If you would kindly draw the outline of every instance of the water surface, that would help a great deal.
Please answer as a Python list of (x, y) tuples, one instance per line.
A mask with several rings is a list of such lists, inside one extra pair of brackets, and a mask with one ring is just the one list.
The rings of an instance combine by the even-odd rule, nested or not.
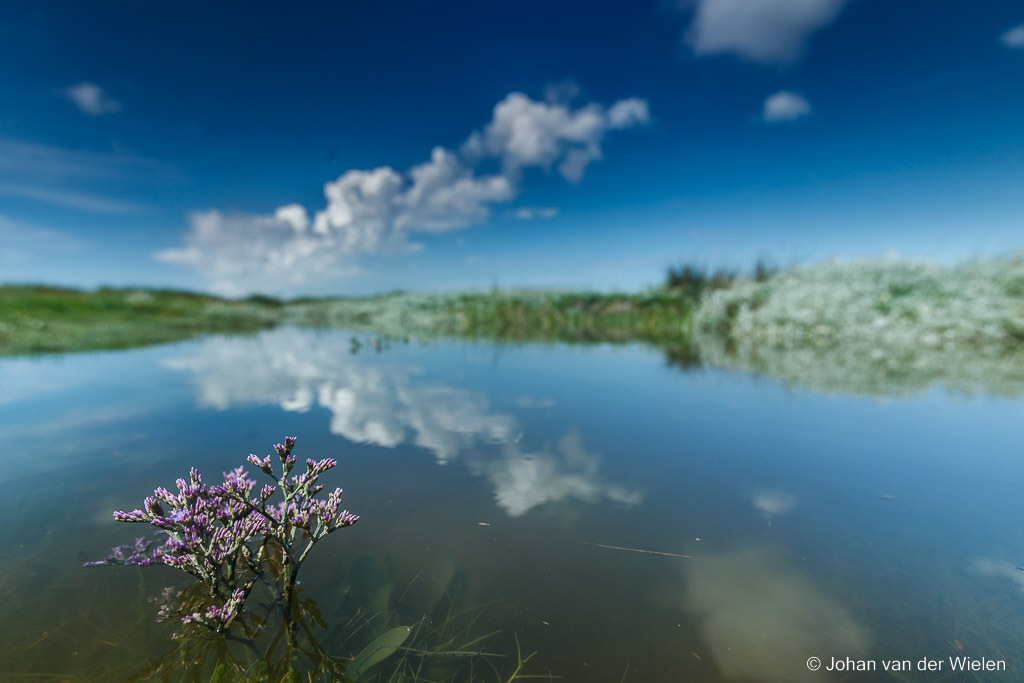
[[(303, 588), (327, 619), (326, 646), (345, 649), (341, 628), (368, 573), (377, 577), (372, 599), (400, 611), (407, 623), (435, 612), (441, 594), (458, 608), (483, 610), (480, 626), (502, 631), (492, 647), (537, 652), (526, 670), (574, 681), (771, 681), (888, 680), (884, 673), (858, 676), (806, 669), (807, 658), (906, 659), (981, 656), (1005, 660), (1008, 671), (988, 675), (1003, 682), (1024, 676), (1024, 525), (1021, 400), (929, 392), (886, 400), (800, 390), (768, 378), (696, 367), (674, 368), (658, 351), (638, 346), (514, 346), (453, 342), (352, 351), (349, 333), (278, 329), (255, 336), (215, 337), (141, 350), (0, 361), (0, 434), (7, 451), (0, 477), (0, 677), (44, 675), (85, 680), (119, 680), (168, 651), (171, 626), (155, 622), (151, 598), (165, 585), (184, 583), (171, 569), (80, 568), (139, 530), (110, 520), (112, 509), (134, 509), (157, 484), (167, 486), (195, 465), (211, 479), (288, 435), (297, 435), (299, 457), (336, 457), (341, 465), (324, 482), (346, 490), (345, 505), (363, 517), (358, 525), (326, 539), (303, 569)], [(934, 680), (917, 672), (905, 680)]]

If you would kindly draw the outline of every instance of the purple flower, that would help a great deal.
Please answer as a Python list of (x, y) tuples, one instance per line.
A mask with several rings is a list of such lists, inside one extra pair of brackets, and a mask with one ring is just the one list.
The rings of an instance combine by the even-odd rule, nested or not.
[[(266, 484), (260, 489), (258, 498), (251, 497), (256, 485), (241, 466), (223, 474), (223, 484), (207, 486), (197, 468), (190, 468), (188, 479), (176, 479), (177, 494), (159, 486), (144, 502), (142, 509), (114, 512), (115, 521), (148, 523), (157, 529), (157, 540), (136, 539), (134, 544), (115, 547), (107, 558), (84, 566), (116, 565), (147, 566), (160, 563), (184, 570), (206, 585), (217, 602), (188, 614), (174, 613), (184, 624), (199, 624), (219, 631), (228, 627), (243, 610), (249, 590), (265, 569), (267, 541), (274, 540), (277, 548), (305, 548), (298, 557), (287, 555), (283, 560), (289, 564), (292, 583), (310, 548), (327, 534), (355, 523), (359, 518), (346, 510), (339, 513), (342, 489), (336, 488), (325, 501), (316, 497), (324, 488), (316, 483), (320, 475), (337, 465), (336, 459), (306, 460), (307, 472), (288, 478), (297, 460), (292, 451), (297, 439), (286, 436), (284, 443), (273, 446), (281, 461), (280, 476), (274, 474), (270, 456), (249, 455), (247, 460), (280, 485)], [(269, 502), (277, 492), (284, 499), (274, 503)], [(170, 608), (161, 608), (161, 615), (171, 615)]]
[(271, 459), (269, 455), (262, 459), (254, 454), (250, 454), (247, 460), (265, 473), (272, 476), (273, 472), (271, 464)]

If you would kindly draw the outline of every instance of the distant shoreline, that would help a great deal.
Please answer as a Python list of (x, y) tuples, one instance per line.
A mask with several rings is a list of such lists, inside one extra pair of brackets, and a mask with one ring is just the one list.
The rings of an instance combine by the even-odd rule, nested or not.
[(186, 292), (143, 289), (102, 289), (92, 292), (36, 285), (0, 286), (0, 355), (28, 355), (128, 348), (179, 340), (212, 333), (250, 333), (284, 324), (316, 328), (342, 328), (382, 336), (425, 338), (451, 337), (520, 342), (620, 343), (642, 342), (665, 350), (671, 364), (687, 366), (704, 364), (772, 375), (805, 386), (857, 393), (876, 393), (877, 387), (896, 380), (912, 391), (939, 382), (1006, 393), (1024, 391), (1024, 257), (1017, 255), (944, 267), (893, 261), (821, 264), (739, 279), (687, 274), (680, 284), (634, 294), (525, 290), (450, 293), (395, 293), (370, 297), (279, 300), (261, 296), (236, 301)]

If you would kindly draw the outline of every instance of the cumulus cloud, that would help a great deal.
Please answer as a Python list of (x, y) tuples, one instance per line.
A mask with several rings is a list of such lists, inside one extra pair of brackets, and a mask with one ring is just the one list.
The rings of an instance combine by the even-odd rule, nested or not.
[(122, 109), (120, 103), (112, 99), (96, 84), (88, 82), (83, 82), (65, 89), (63, 94), (84, 113), (93, 116), (111, 113), (116, 113)]
[(794, 92), (781, 91), (766, 98), (764, 102), (762, 116), (764, 121), (773, 123), (794, 121), (810, 114), (811, 106), (804, 97)]
[[(330, 279), (355, 271), (359, 256), (417, 249), (415, 234), (443, 234), (486, 221), (494, 205), (510, 202), (518, 196), (524, 168), (556, 169), (570, 183), (580, 183), (589, 164), (602, 158), (602, 142), (607, 133), (648, 123), (650, 116), (647, 102), (638, 98), (623, 99), (606, 108), (594, 102), (574, 109), (565, 101), (538, 102), (520, 93), (511, 93), (495, 106), (491, 120), (483, 129), (473, 132), (457, 151), (435, 146), (428, 160), (402, 172), (385, 165), (371, 170), (351, 169), (323, 186), (327, 205), (311, 217), (305, 207), (297, 204), (282, 206), (271, 215), (227, 214), (216, 210), (192, 213), (183, 246), (156, 252), (156, 259), (194, 268), (210, 281), (213, 290), (232, 296), (250, 291), (278, 291), (315, 278)], [(497, 161), (500, 171), (482, 174), (479, 166)], [(529, 217), (552, 217), (551, 209), (544, 208)]]
[(1021, 24), (1007, 31), (1001, 35), (1001, 41), (1004, 46), (1013, 49), (1024, 49), (1024, 24)]
[(589, 162), (602, 158), (600, 145), (607, 130), (627, 128), (650, 121), (647, 102), (638, 98), (621, 100), (608, 109), (593, 103), (572, 111), (566, 104), (538, 102), (520, 93), (512, 93), (495, 107), (492, 120), (481, 133), (474, 133), (463, 148), (470, 157), (488, 156), (501, 159), (506, 173), (513, 176), (524, 167), (539, 167), (549, 171), (557, 163), (559, 173), (572, 183), (579, 183)]
[(697, 56), (728, 54), (737, 56), (757, 63), (786, 65), (793, 62), (799, 57), (809, 36), (834, 20), (847, 0), (692, 0), (685, 5), (696, 5), (693, 11), (693, 21), (686, 35), (686, 41)]
[(222, 212), (215, 210), (191, 213), (189, 217), (190, 228), (185, 247), (165, 250), (155, 253), (158, 260), (194, 268), (209, 280), (213, 289), (226, 296), (238, 296), (254, 291), (276, 291), (300, 284), (318, 275), (331, 277), (358, 272), (354, 264), (339, 263), (339, 256), (352, 252), (352, 247), (340, 242), (332, 236), (317, 235), (294, 229), (296, 224), (302, 225), (293, 204), (272, 216)]

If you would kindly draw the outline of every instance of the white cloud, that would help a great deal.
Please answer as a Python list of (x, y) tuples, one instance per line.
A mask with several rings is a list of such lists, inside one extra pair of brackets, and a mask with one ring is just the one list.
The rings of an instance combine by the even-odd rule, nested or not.
[(280, 207), (276, 210), (274, 216), (276, 220), (288, 224), (297, 233), (304, 233), (308, 228), (310, 223), (307, 211), (304, 207), (298, 204), (293, 204)]
[(622, 129), (648, 123), (650, 118), (648, 102), (639, 98), (628, 98), (617, 102), (609, 109), (607, 117), (609, 128)]
[(356, 266), (342, 258), (353, 251), (351, 247), (341, 243), (334, 237), (298, 232), (291, 221), (296, 219), (294, 212), (277, 213), (277, 217), (238, 213), (226, 214), (216, 210), (192, 213), (189, 217), (190, 227), (186, 247), (157, 251), (154, 256), (161, 261), (195, 268), (208, 279), (213, 290), (229, 296), (238, 296), (254, 291), (279, 291), (316, 277), (337, 277), (356, 272)]
[[(156, 259), (196, 268), (217, 292), (232, 295), (253, 291), (275, 291), (316, 278), (331, 279), (355, 271), (359, 256), (415, 249), (420, 246), (410, 240), (417, 233), (443, 234), (486, 221), (493, 206), (515, 200), (525, 167), (556, 168), (569, 182), (580, 183), (588, 165), (602, 156), (601, 144), (607, 131), (630, 128), (650, 121), (647, 102), (637, 98), (622, 99), (608, 108), (594, 102), (573, 110), (567, 103), (541, 102), (513, 92), (495, 106), (492, 120), (482, 130), (472, 133), (458, 152), (435, 146), (428, 160), (402, 173), (386, 165), (372, 170), (350, 169), (323, 187), (327, 205), (310, 219), (306, 208), (296, 204), (283, 205), (271, 215), (233, 214), (211, 211), (193, 213), (183, 247), (156, 252)], [(478, 166), (490, 159), (500, 161), (500, 171), (492, 174), (479, 173)], [(536, 217), (550, 217), (552, 209), (538, 209)]]
[(94, 116), (110, 113), (116, 113), (122, 109), (120, 103), (107, 96), (101, 88), (94, 83), (84, 82), (65, 89), (64, 93), (83, 113)]
[(765, 98), (763, 109), (763, 120), (772, 123), (793, 121), (810, 114), (811, 106), (805, 98), (795, 92), (781, 91)]
[(434, 147), (430, 161), (415, 167), (408, 172), (413, 182), (402, 199), (401, 212), (395, 222), (397, 228), (425, 232), (440, 233), (462, 228), (487, 218), (489, 204), (509, 201), (516, 195), (511, 179), (501, 175), (476, 176), (458, 160), (455, 154), (440, 147)]
[(686, 41), (697, 56), (729, 54), (762, 64), (789, 64), (799, 57), (809, 36), (835, 19), (847, 0), (693, 0), (696, 4), (693, 21), (686, 35)]
[(1009, 30), (1001, 35), (1001, 42), (1007, 47), (1013, 49), (1024, 49), (1024, 23)]
[(649, 113), (646, 101), (636, 98), (619, 101), (606, 111), (601, 105), (591, 103), (575, 110), (564, 104), (537, 102), (520, 93), (512, 93), (495, 106), (492, 120), (481, 133), (472, 135), (464, 148), (471, 154), (482, 154), (501, 159), (507, 173), (514, 174), (525, 167), (539, 167), (549, 170), (559, 161), (558, 171), (570, 182), (579, 183), (589, 162), (602, 158), (600, 145), (607, 130), (625, 128), (649, 122)]

